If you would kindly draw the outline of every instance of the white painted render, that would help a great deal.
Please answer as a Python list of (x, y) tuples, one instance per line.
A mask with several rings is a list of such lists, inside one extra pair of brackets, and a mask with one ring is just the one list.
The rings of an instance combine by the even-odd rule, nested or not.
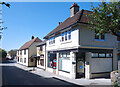
[[(18, 63), (22, 64), (26, 66), (34, 66), (35, 64), (35, 60), (34, 58), (32, 63), (30, 60), (30, 57), (33, 56), (37, 55), (37, 52), (36, 47), (39, 42), (33, 42), (33, 43), (29, 48), (25, 49), (26, 50), (26, 54), (24, 56), (24, 50), (19, 50), (17, 52), (17, 57), (19, 57), (19, 59)], [(24, 58), (26, 58), (26, 63), (24, 63)], [(20, 63), (20, 58), (22, 58), (22, 61)], [(22, 54), (20, 54), (20, 51), (22, 51)], [(19, 51), (19, 56), (18, 54)]]
[[(40, 62), (40, 60), (38, 61), (37, 59), (37, 67), (44, 69), (45, 69), (46, 61), (45, 62), (46, 58), (46, 45), (44, 45), (42, 46), (43, 50), (42, 53), (44, 56), (44, 58), (40, 58), (40, 59), (44, 59), (44, 66), (39, 65), (38, 62)], [(40, 51), (40, 47), (37, 47), (37, 56), (40, 56), (39, 51)]]

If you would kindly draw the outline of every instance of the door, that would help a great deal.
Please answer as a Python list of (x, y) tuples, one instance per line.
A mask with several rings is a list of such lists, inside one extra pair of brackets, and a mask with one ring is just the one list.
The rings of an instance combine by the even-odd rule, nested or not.
[(76, 53), (76, 78), (81, 78), (85, 77), (85, 53), (81, 52), (83, 53), (78, 52), (80, 53)]

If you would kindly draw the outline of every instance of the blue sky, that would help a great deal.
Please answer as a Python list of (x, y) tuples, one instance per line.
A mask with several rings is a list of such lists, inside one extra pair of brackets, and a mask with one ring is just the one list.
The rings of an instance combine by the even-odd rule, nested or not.
[[(2, 12), (3, 10), (3, 16), (2, 14), (3, 21), (6, 23), (3, 23), (3, 26), (7, 26), (9, 28), (5, 30), (4, 29), (2, 36), (2, 48), (8, 51), (12, 49), (18, 49), (26, 42), (30, 40), (31, 40), (31, 36), (38, 37), (42, 40), (43, 40), (43, 37), (56, 27), (58, 26), (58, 22), (62, 22), (69, 17), (70, 17), (70, 8), (73, 3), (74, 2), (10, 2), (11, 6), (12, 7), (8, 8), (4, 6), (3, 7)], [(77, 2), (80, 7), (80, 11), (82, 9), (90, 10), (90, 7), (91, 3), (89, 2)], [(94, 3), (94, 4), (96, 7), (98, 3)]]

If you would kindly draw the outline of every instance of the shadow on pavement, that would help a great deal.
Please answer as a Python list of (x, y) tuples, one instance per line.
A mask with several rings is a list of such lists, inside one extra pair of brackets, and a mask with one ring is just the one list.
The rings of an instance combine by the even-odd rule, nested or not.
[(36, 87), (47, 86), (51, 87), (49, 86), (55, 87), (53, 86), (58, 87), (69, 87), (67, 86), (71, 87), (69, 86), (74, 87), (79, 87), (77, 86), (81, 87), (85, 87), (83, 86), (77, 85), (63, 80), (55, 78), (46, 78), (42, 76), (29, 72), (31, 71), (26, 71), (21, 69), (14, 66), (2, 66), (2, 71), (3, 75), (2, 73), (3, 79), (2, 77), (3, 82), (3, 86), (1, 87), (20, 87), (18, 86), (23, 87), (29, 87), (27, 86), (32, 87)]

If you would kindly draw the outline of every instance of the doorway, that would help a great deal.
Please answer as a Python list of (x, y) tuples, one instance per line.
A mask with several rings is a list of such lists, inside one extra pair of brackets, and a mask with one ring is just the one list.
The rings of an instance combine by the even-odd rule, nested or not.
[(85, 52), (80, 52), (76, 53), (76, 78), (84, 78), (85, 76)]

